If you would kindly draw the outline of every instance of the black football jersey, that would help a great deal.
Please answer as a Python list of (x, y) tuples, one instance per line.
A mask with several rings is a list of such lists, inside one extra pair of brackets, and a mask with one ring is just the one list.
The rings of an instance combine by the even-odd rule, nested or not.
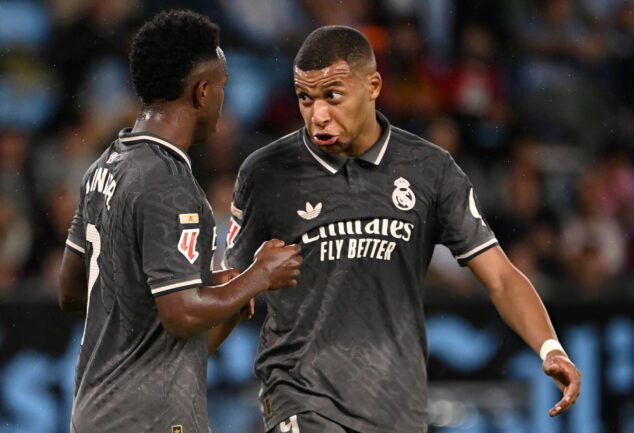
[(165, 331), (158, 316), (155, 298), (175, 291), (195, 288), (210, 283), (212, 257), (216, 241), (216, 230), (211, 209), (202, 190), (192, 175), (188, 156), (174, 144), (148, 133), (135, 134), (123, 129), (119, 137), (86, 172), (81, 189), (80, 202), (66, 241), (67, 248), (84, 256), (87, 271), (88, 299), (85, 325), (77, 367), (71, 431), (78, 433), (119, 432), (194, 432), (205, 433), (209, 432), (206, 397), (207, 338), (205, 334), (181, 340)]
[(426, 359), (427, 351), (422, 284), (435, 244), (446, 244), (461, 265), (498, 243), (495, 236), (479, 212), (476, 196), (468, 179), (446, 151), (416, 136), (391, 125), (383, 115), (377, 112), (383, 135), (366, 153), (356, 158), (343, 158), (323, 151), (310, 141), (304, 127), (251, 154), (242, 165), (235, 188), (225, 265), (245, 269), (262, 241), (273, 237), (302, 245), (303, 261), (298, 287), (265, 293), (268, 309), (255, 366), (262, 383), (262, 402), (267, 430), (295, 413), (313, 411), (357, 431), (371, 433), (426, 432)]

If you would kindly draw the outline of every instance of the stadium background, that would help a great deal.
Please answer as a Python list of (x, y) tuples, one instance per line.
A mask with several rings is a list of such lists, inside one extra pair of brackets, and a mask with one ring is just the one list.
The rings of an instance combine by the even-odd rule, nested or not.
[[(208, 143), (197, 143), (191, 150), (195, 173), (207, 192), (220, 227), (226, 230), (233, 180), (240, 162), (253, 150), (301, 125), (292, 86), (291, 64), (294, 53), (309, 31), (322, 24), (349, 24), (361, 29), (374, 45), (384, 84), (379, 106), (394, 124), (410, 130), (449, 150), (472, 179), (487, 217), (512, 261), (533, 280), (551, 312), (561, 338), (583, 373), (582, 395), (576, 407), (562, 417), (550, 421), (546, 409), (559, 398), (556, 389), (540, 371), (539, 359), (505, 328), (488, 302), (485, 292), (443, 249), (438, 249), (426, 289), (429, 323), (432, 433), (634, 433), (634, 238), (634, 169), (632, 162), (634, 127), (634, 2), (619, 0), (256, 0), (47, 0), (0, 0), (0, 432), (59, 433), (67, 431), (75, 362), (82, 325), (81, 315), (62, 315), (56, 304), (55, 285), (67, 228), (74, 211), (82, 173), (122, 127), (133, 123), (138, 107), (128, 82), (127, 55), (132, 35), (143, 21), (162, 8), (186, 7), (205, 13), (222, 26), (221, 43), (226, 52), (231, 76), (218, 133)], [(240, 326), (209, 365), (209, 412), (214, 433), (261, 432), (252, 363), (265, 306), (259, 304), (256, 319)]]

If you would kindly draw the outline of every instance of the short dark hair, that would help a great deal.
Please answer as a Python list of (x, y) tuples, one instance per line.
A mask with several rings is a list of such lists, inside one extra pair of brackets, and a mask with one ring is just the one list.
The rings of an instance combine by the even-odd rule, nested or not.
[(367, 38), (359, 31), (351, 27), (338, 25), (320, 27), (315, 30), (305, 39), (294, 60), (294, 66), (304, 71), (323, 69), (341, 60), (345, 61), (354, 67), (371, 62), (375, 62), (373, 50)]
[(219, 27), (205, 16), (191, 11), (179, 10), (172, 10), (159, 13), (143, 25), (134, 38), (129, 58), (132, 84), (141, 101), (146, 105), (161, 100), (175, 100), (181, 96), (184, 84), (191, 71), (198, 63), (218, 58), (217, 50), (219, 43)]

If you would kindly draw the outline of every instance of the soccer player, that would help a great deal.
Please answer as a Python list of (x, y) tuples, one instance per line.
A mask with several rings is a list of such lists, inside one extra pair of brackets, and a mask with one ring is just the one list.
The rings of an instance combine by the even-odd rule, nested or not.
[(133, 128), (121, 130), (118, 137), (86, 172), (81, 187), (80, 202), (69, 232), (61, 270), (59, 300), (63, 309), (85, 309), (87, 315), (76, 373), (76, 383), (70, 430), (74, 433), (125, 432), (208, 433), (207, 397), (207, 346), (216, 347), (236, 322), (236, 314), (259, 292), (296, 285), (301, 259), (298, 246), (275, 240), (264, 242), (255, 254), (253, 262), (240, 276), (235, 269), (220, 273), (211, 273), (212, 256), (216, 245), (216, 230), (211, 208), (192, 173), (186, 150), (194, 140), (205, 140), (215, 130), (228, 77), (225, 58), (218, 44), (218, 27), (205, 17), (188, 11), (162, 12), (142, 27), (134, 39), (130, 57), (131, 81), (144, 106)]
[(266, 431), (306, 433), (353, 433), (426, 432), (426, 343), (422, 284), (435, 244), (444, 244), (452, 251), (459, 264), (468, 266), (485, 286), (502, 318), (542, 357), (544, 370), (562, 389), (564, 396), (549, 412), (553, 417), (573, 405), (579, 394), (580, 374), (559, 344), (545, 308), (530, 282), (509, 262), (479, 210), (476, 196), (468, 179), (445, 150), (390, 124), (387, 118), (376, 110), (375, 103), (382, 86), (371, 45), (360, 32), (345, 26), (328, 26), (317, 29), (306, 38), (294, 61), (294, 83), (304, 127), (251, 154), (243, 163), (236, 183), (226, 264), (245, 270), (259, 243), (271, 236), (290, 242), (300, 242), (304, 259), (297, 289), (264, 293), (268, 308), (255, 367), (263, 385), (261, 397)]

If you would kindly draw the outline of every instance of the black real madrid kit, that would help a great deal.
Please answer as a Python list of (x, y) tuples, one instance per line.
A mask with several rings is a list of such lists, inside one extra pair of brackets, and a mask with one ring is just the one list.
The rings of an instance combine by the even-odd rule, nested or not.
[(154, 298), (176, 291), (196, 288), (210, 283), (212, 257), (216, 239), (216, 230), (211, 209), (202, 190), (192, 175), (188, 156), (174, 144), (151, 134), (132, 134), (125, 129), (85, 174), (81, 188), (80, 201), (66, 241), (67, 248), (85, 258), (88, 281), (87, 315), (77, 368), (71, 427), (71, 433), (117, 432), (121, 433), (160, 432), (205, 433), (209, 431), (207, 409), (207, 337), (205, 333), (186, 339), (177, 338), (163, 330)]
[(263, 326), (255, 369), (262, 383), (262, 401), (267, 431), (303, 412), (313, 412), (350, 429), (365, 433), (426, 432), (426, 359), (427, 351), (422, 284), (435, 244), (446, 244), (461, 265), (498, 243), (479, 212), (471, 183), (447, 152), (417, 136), (390, 125), (382, 114), (376, 113), (383, 135), (366, 153), (355, 158), (345, 158), (323, 151), (311, 142), (304, 127), (253, 153), (242, 165), (234, 191), (233, 214), (225, 259), (226, 265), (245, 269), (252, 261), (254, 253), (262, 242), (273, 237), (301, 245), (304, 259), (297, 288), (264, 293), (269, 311)]

